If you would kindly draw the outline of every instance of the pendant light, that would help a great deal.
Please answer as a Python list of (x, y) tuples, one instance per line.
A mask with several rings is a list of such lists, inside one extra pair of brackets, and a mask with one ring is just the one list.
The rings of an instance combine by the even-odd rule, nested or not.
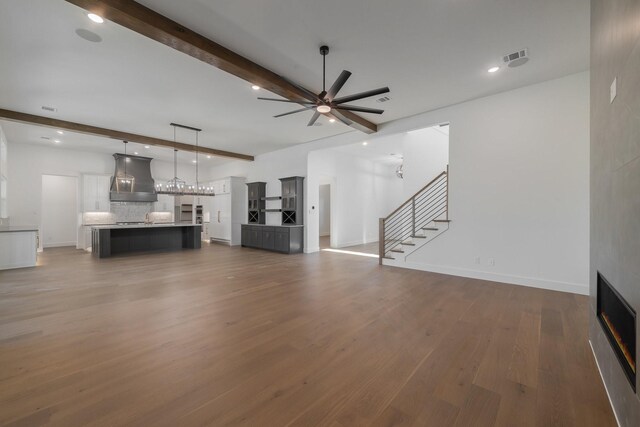
[(157, 192), (162, 194), (183, 195), (186, 188), (186, 182), (178, 177), (177, 170), (177, 153), (178, 151), (176, 147), (176, 127), (172, 122), (171, 126), (173, 126), (174, 152), (174, 177), (166, 183), (166, 190), (163, 191), (162, 184), (159, 184), (159, 189)]
[(201, 186), (199, 182), (199, 149), (198, 134), (201, 130), (201, 129), (173, 123), (170, 123), (174, 131), (174, 143), (177, 144), (176, 133), (176, 128), (179, 127), (195, 131), (196, 152), (196, 157), (195, 161), (196, 165), (196, 180), (195, 185), (189, 185), (183, 180), (178, 178), (177, 169), (177, 155), (178, 149), (174, 147), (174, 178), (168, 181), (165, 187), (161, 184), (156, 184), (156, 193), (161, 194), (167, 194), (177, 196), (185, 195), (206, 196), (214, 196), (213, 187)]
[(121, 193), (129, 193), (134, 191), (135, 177), (127, 173), (127, 164), (130, 160), (127, 154), (127, 147), (128, 141), (123, 141), (124, 145), (124, 173), (119, 172), (116, 176), (115, 180), (116, 188), (116, 192)]

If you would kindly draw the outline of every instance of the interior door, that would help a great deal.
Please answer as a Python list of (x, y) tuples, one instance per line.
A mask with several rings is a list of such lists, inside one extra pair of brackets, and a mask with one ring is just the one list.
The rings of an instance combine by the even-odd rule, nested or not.
[(46, 175), (42, 175), (42, 196), (41, 203), (42, 221), (41, 228), (43, 244), (43, 248), (51, 247), (70, 246), (76, 246), (78, 235), (77, 212), (77, 178), (68, 176)]

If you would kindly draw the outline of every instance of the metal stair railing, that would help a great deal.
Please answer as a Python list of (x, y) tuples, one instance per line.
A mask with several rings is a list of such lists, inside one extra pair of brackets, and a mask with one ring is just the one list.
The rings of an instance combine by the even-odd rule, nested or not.
[(379, 218), (379, 264), (386, 257), (388, 253), (398, 249), (408, 239), (416, 237), (416, 233), (420, 231), (433, 221), (443, 216), (448, 220), (448, 165), (447, 170), (443, 171), (385, 218)]

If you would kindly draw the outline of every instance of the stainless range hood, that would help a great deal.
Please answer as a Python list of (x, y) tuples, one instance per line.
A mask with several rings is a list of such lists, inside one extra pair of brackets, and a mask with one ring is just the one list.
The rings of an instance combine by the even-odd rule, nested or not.
[[(110, 199), (113, 202), (157, 202), (157, 197), (154, 181), (151, 174), (150, 165), (152, 158), (117, 153), (113, 155), (115, 159), (115, 172), (114, 176), (111, 180)], [(116, 181), (115, 177), (129, 175), (135, 177), (135, 185), (133, 185), (132, 191), (117, 191)]]

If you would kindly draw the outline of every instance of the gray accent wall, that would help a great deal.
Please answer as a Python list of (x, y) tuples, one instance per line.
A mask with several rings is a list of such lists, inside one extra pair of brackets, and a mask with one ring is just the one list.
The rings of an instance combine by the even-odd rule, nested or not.
[[(640, 0), (591, 0), (591, 202), (590, 253), (590, 337), (596, 358), (619, 421), (622, 426), (640, 426), (640, 396), (633, 391), (596, 318), (596, 272), (600, 271), (636, 311), (640, 314)], [(613, 79), (617, 78), (617, 97), (610, 103), (610, 90)], [(640, 333), (636, 341), (640, 343)]]

